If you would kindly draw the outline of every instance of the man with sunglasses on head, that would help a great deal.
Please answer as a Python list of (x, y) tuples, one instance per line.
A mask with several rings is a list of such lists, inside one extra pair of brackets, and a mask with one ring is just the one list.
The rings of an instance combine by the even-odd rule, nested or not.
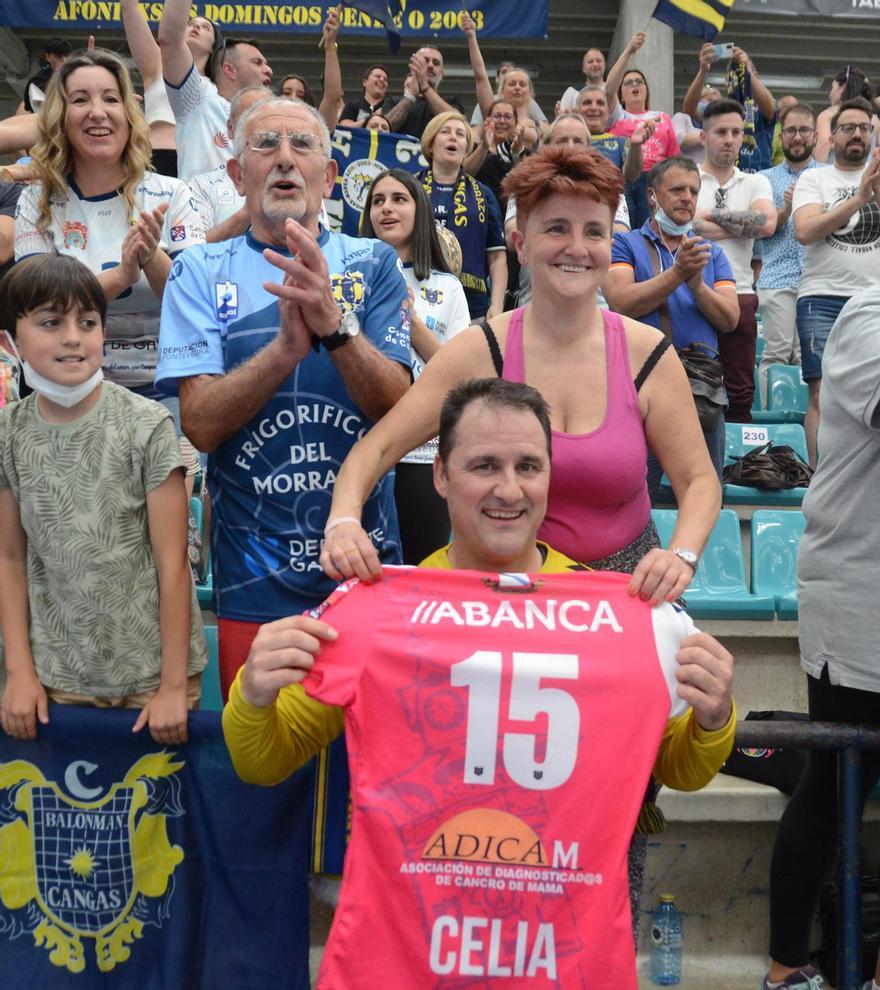
[(797, 240), (806, 247), (797, 301), (797, 329), (800, 340), (802, 372), (809, 389), (809, 404), (804, 423), (811, 465), (816, 465), (820, 390), (824, 347), (830, 330), (847, 300), (859, 290), (876, 286), (880, 278), (880, 206), (876, 200), (880, 188), (880, 159), (876, 150), (869, 158), (872, 139), (872, 107), (865, 99), (857, 98), (840, 103), (831, 125), (835, 164), (804, 174), (798, 182), (791, 202)]
[(767, 375), (770, 364), (800, 364), (800, 347), (796, 329), (796, 303), (805, 249), (797, 240), (791, 215), (793, 195), (799, 178), (808, 170), (821, 167), (812, 156), (817, 140), (815, 112), (808, 106), (795, 101), (782, 109), (780, 121), (780, 137), (784, 160), (779, 164), (760, 173), (770, 181), (777, 213), (776, 232), (763, 241), (762, 266), (757, 287), (762, 317), (765, 345), (759, 368), (760, 389), (763, 408), (767, 408)]
[[(208, 483), (212, 501), (212, 555), (223, 694), (246, 657), (260, 624), (318, 605), (335, 587), (320, 567), (319, 557), (336, 471), (356, 441), (401, 397), (410, 384), (410, 346), (407, 291), (395, 251), (383, 242), (330, 233), (319, 222), (323, 198), (331, 193), (338, 171), (330, 152), (330, 135), (318, 111), (299, 100), (274, 99), (256, 103), (238, 121), (228, 173), (245, 201), (252, 225), (244, 235), (182, 254), (173, 267), (163, 298), (157, 385), (168, 393), (179, 392), (183, 429), (198, 449), (209, 452)], [(366, 526), (384, 562), (401, 561), (391, 476), (381, 481), (368, 501)]]
[(728, 98), (711, 102), (704, 110), (702, 139), (705, 147), (705, 160), (700, 169), (701, 182), (693, 231), (704, 239), (720, 242), (735, 277), (740, 317), (735, 329), (719, 338), (719, 348), (729, 405), (725, 418), (729, 422), (750, 423), (754, 394), (754, 372), (757, 330), (756, 318), (758, 299), (753, 286), (754, 278), (751, 265), (755, 240), (773, 235), (776, 227), (776, 213), (770, 184), (764, 176), (743, 171), (735, 165), (743, 145), (745, 112), (741, 104)]

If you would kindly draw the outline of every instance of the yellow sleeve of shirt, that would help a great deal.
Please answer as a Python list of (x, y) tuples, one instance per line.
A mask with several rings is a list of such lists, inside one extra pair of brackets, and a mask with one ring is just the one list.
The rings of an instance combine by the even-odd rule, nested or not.
[(732, 751), (737, 721), (736, 704), (732, 702), (731, 716), (725, 726), (715, 731), (704, 730), (697, 723), (693, 709), (669, 720), (663, 735), (653, 774), (660, 783), (677, 790), (692, 791), (702, 788), (714, 777)]
[(238, 671), (222, 714), (222, 728), (233, 765), (239, 777), (248, 783), (269, 786), (282, 782), (342, 733), (344, 726), (344, 714), (341, 708), (323, 704), (310, 698), (299, 684), (282, 689), (273, 705), (257, 708), (245, 700), (241, 690), (242, 670)]

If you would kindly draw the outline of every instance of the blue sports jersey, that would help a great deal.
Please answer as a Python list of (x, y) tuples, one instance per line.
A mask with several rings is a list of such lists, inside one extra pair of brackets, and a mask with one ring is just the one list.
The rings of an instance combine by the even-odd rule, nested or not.
[[(336, 474), (353, 444), (373, 425), (352, 400), (329, 354), (323, 348), (309, 353), (255, 417), (208, 456), (208, 481), (212, 502), (212, 551), (218, 615), (224, 618), (261, 622), (300, 612), (324, 600), (336, 585), (322, 573), (318, 560)], [(161, 391), (174, 395), (178, 379), (201, 374), (222, 375), (249, 359), (273, 339), (280, 323), (277, 299), (263, 288), (264, 281), (281, 283), (282, 273), (263, 258), (263, 245), (248, 234), (183, 252), (173, 265), (163, 298), (157, 383)], [(365, 337), (386, 356), (409, 368), (410, 342), (406, 286), (395, 252), (382, 242), (329, 233), (322, 229), (319, 242), (328, 264), (333, 295), (343, 312), (356, 311)], [(393, 497), (393, 475), (384, 477), (364, 507), (363, 523), (384, 563), (400, 562), (399, 536)]]
[(622, 170), (627, 156), (629, 142), (627, 138), (607, 132), (605, 133), (591, 136), (591, 148), (597, 151)]

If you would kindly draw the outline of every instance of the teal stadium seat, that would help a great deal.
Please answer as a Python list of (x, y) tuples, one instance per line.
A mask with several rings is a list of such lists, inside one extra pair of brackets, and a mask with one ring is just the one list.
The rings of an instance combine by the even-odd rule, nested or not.
[[(197, 596), (199, 605), (203, 608), (212, 609), (214, 604), (214, 591), (213, 586), (212, 563), (210, 556), (210, 545), (207, 540), (203, 547), (203, 553), (207, 554), (207, 566), (205, 572), (205, 582), (196, 584)], [(203, 510), (202, 500), (194, 496), (189, 499), (190, 511), (200, 532), (202, 528)]]
[(796, 559), (798, 546), (805, 527), (804, 515), (801, 511), (759, 510), (754, 512), (751, 521), (751, 587), (756, 593), (774, 596), (777, 611), (779, 619), (796, 620), (798, 615), (796, 572)]
[(754, 389), (753, 400), (750, 412), (752, 417), (752, 421), (761, 423), (771, 421), (765, 417), (768, 417), (762, 406), (761, 398), (759, 376), (759, 371), (757, 363), (754, 370)]
[[(747, 589), (739, 521), (733, 510), (722, 509), (697, 568), (693, 581), (684, 595), (689, 613), (693, 618), (713, 618), (771, 620), (775, 612), (775, 599), (771, 594), (753, 594)], [(663, 546), (669, 546), (677, 519), (677, 510), (665, 509), (653, 509), (652, 515)]]
[(219, 675), (218, 646), (218, 628), (213, 625), (206, 625), (204, 630), (208, 651), (208, 662), (202, 674), (201, 689), (202, 687), (200, 709), (210, 711), (221, 711), (223, 706), (222, 702)]
[(771, 365), (768, 369), (767, 383), (768, 393), (768, 413), (781, 417), (777, 421), (802, 423), (807, 409), (809, 392), (807, 384), (802, 380), (800, 367), (787, 365)]
[(762, 333), (759, 333), (756, 339), (756, 365), (759, 364), (762, 357), (765, 346), (765, 339)]
[[(733, 463), (734, 459), (769, 441), (790, 446), (801, 460), (808, 464), (806, 439), (803, 427), (799, 424), (747, 424), (727, 423), (726, 430), (725, 464)], [(788, 506), (797, 507), (801, 505), (807, 488), (800, 487), (788, 490), (768, 491), (748, 486), (725, 484), (723, 488), (723, 504), (755, 504), (761, 506)]]

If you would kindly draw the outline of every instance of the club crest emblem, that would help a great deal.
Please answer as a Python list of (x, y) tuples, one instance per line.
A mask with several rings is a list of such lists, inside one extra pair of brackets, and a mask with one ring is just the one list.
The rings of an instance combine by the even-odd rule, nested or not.
[(442, 290), (434, 288), (429, 288), (423, 285), (420, 289), (421, 298), (431, 305), (440, 305), (443, 300), (443, 295)]
[(344, 314), (358, 309), (364, 301), (365, 295), (365, 282), (363, 273), (359, 271), (346, 271), (342, 274), (336, 273), (331, 274), (330, 279), (331, 290), (335, 300)]
[(63, 242), (65, 249), (78, 249), (84, 251), (86, 250), (88, 238), (88, 231), (86, 225), (77, 221), (66, 221), (63, 230)]
[[(12, 939), (27, 935), (48, 952), (51, 963), (76, 974), (94, 966), (105, 974), (131, 957), (133, 945), (148, 924), (162, 927), (174, 889), (173, 873), (184, 857), (181, 847), (170, 845), (165, 819), (182, 816), (177, 773), (184, 765), (165, 752), (143, 756), (99, 798), (102, 789), (85, 788), (76, 773), (81, 768), (92, 772), (96, 765), (80, 762), (69, 765), (65, 778), (66, 790), (44, 776), (34, 764), (19, 760), (0, 765), (0, 934)], [(94, 950), (86, 951), (90, 939)]]
[(370, 185), (377, 176), (386, 170), (387, 166), (377, 159), (366, 158), (353, 161), (347, 166), (339, 181), (343, 198), (350, 208), (359, 212), (363, 210)]

